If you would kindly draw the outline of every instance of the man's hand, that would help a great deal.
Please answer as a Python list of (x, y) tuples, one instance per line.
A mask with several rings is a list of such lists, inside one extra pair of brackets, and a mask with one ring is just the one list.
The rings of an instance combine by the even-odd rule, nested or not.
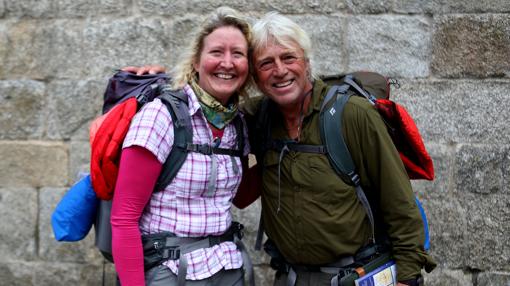
[(134, 73), (137, 75), (150, 74), (164, 73), (166, 72), (166, 68), (160, 65), (146, 65), (141, 67), (133, 66), (128, 66), (121, 69), (123, 71)]

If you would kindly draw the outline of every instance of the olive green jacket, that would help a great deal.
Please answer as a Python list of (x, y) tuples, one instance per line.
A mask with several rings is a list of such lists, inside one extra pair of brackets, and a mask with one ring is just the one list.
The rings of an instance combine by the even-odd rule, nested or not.
[[(290, 151), (283, 158), (279, 165), (279, 153), (270, 149), (259, 164), (263, 164), (262, 215), (266, 233), (274, 242), (287, 261), (294, 264), (317, 265), (334, 262), (341, 256), (352, 255), (361, 247), (367, 244), (371, 236), (370, 223), (353, 187), (342, 181), (332, 168), (325, 155)], [(402, 281), (419, 275), (422, 267), (430, 272), (435, 266), (435, 262), (424, 250), (424, 228), (408, 176), (379, 114), (368, 101), (360, 97), (352, 96), (346, 105), (343, 116), (343, 134), (361, 179), (361, 184), (367, 195), (380, 203), (376, 218), (382, 220), (392, 243), (393, 253), (398, 268), (398, 280)], [(319, 114), (322, 101), (329, 87), (319, 79), (314, 84), (311, 104), (305, 112), (300, 139), (302, 144), (321, 145), (319, 125)], [(262, 97), (249, 99), (242, 108), (249, 128), (251, 145), (258, 144), (254, 128), (256, 117)], [(285, 130), (281, 114), (275, 112), (270, 114), (272, 125), (272, 138), (277, 139), (289, 139)]]

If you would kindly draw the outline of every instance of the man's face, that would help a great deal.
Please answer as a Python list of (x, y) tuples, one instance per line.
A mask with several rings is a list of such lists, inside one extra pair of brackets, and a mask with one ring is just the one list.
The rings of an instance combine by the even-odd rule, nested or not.
[(293, 42), (287, 47), (274, 42), (268, 44), (266, 48), (254, 52), (254, 66), (256, 74), (256, 81), (261, 92), (268, 96), (279, 105), (284, 107), (293, 105), (301, 102), (300, 99), (312, 88), (312, 84), (309, 78), (310, 69), (308, 60), (304, 58), (304, 53), (302, 49), (297, 43)]

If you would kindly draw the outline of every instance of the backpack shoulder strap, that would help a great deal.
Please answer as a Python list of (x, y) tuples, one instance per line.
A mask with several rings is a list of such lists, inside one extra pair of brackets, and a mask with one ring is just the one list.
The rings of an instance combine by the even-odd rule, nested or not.
[(348, 85), (341, 85), (339, 86), (332, 86), (328, 92), (321, 106), (320, 117), (320, 125), (321, 139), (327, 150), (327, 154), (331, 164), (335, 171), (337, 173), (348, 183), (355, 186), (359, 184), (359, 177), (356, 172), (356, 169), (348, 148), (345, 142), (342, 130), (343, 112), (345, 106), (351, 95), (348, 91), (349, 87)]
[(163, 85), (160, 89), (161, 94), (160, 99), (165, 104), (169, 111), (172, 118), (174, 129), (174, 143), (171, 151), (167, 159), (163, 165), (162, 170), (159, 176), (154, 191), (162, 191), (173, 179), (184, 163), (187, 157), (188, 153), (187, 147), (188, 143), (192, 143), (193, 136), (192, 131), (191, 119), (189, 115), (188, 100), (187, 96), (183, 90), (172, 90), (169, 85)]
[(356, 188), (357, 197), (364, 207), (371, 224), (372, 232), (372, 241), (375, 242), (375, 224), (372, 210), (369, 202), (361, 186), (360, 178), (357, 172), (349, 150), (345, 142), (342, 130), (343, 112), (346, 104), (353, 92), (348, 92), (351, 85), (345, 84), (338, 86), (332, 86), (328, 92), (321, 106), (320, 117), (320, 127), (321, 139), (327, 150), (327, 156), (331, 165), (337, 174), (346, 182)]

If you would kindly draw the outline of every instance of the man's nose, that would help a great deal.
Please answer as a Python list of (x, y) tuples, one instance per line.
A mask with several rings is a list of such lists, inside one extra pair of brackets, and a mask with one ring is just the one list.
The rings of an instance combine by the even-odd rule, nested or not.
[(280, 60), (276, 60), (274, 64), (275, 64), (274, 70), (274, 74), (277, 76), (282, 76), (286, 75), (287, 71), (288, 71), (286, 65), (282, 62)]

